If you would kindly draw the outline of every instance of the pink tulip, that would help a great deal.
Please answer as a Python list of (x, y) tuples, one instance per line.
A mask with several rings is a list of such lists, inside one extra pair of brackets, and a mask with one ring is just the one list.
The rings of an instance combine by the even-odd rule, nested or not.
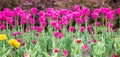
[(115, 26), (113, 24), (109, 24), (109, 27), (112, 28)]
[(80, 32), (84, 33), (83, 32), (85, 31), (85, 27), (80, 27)]
[(76, 21), (78, 24), (82, 24), (83, 22), (84, 21), (80, 18), (77, 18)]
[(97, 39), (92, 40), (94, 41), (95, 44), (97, 41)]
[(114, 32), (117, 32), (117, 29), (113, 29)]
[(51, 26), (56, 27), (57, 23), (56, 21), (52, 21), (51, 24)]
[(75, 18), (79, 18), (80, 17), (80, 13), (78, 12), (73, 12), (73, 17)]
[(35, 29), (37, 32), (40, 32), (44, 30), (43, 27), (40, 27), (36, 26)]
[(47, 8), (46, 15), (48, 16), (52, 16), (54, 12), (54, 9), (52, 8)]
[(94, 12), (99, 13), (100, 13), (100, 9), (94, 9), (93, 12), (96, 13)]
[(15, 27), (16, 26), (11, 24), (12, 29), (15, 28)]
[(17, 36), (17, 33), (15, 32), (13, 32), (12, 35), (12, 36), (16, 37), (14, 36)]
[(63, 39), (62, 38), (64, 35), (65, 34), (61, 33), (57, 36), (59, 39)]
[(110, 22), (106, 22), (106, 26), (109, 26), (110, 24)]
[(21, 38), (18, 38), (17, 41), (20, 42), (22, 41)]
[(45, 16), (45, 12), (43, 11), (39, 11), (38, 14), (39, 17), (44, 16)]
[(17, 15), (23, 10), (19, 7), (15, 7), (14, 10), (13, 10), (16, 15)]
[(54, 36), (57, 37), (59, 34), (59, 32), (54, 32)]
[(69, 27), (69, 31), (72, 32), (74, 32), (75, 29), (74, 26), (70, 26), (72, 27)]
[(30, 30), (35, 30), (35, 26), (30, 26)]
[(116, 11), (117, 14), (120, 15), (120, 8), (117, 8)]
[(21, 20), (21, 24), (24, 25), (25, 25), (26, 21), (27, 20)]
[(55, 28), (57, 29), (55, 30), (61, 30), (61, 26), (59, 25), (58, 24)]
[(24, 47), (26, 45), (25, 42), (22, 42), (22, 46)]
[(96, 24), (99, 28), (101, 26), (101, 22), (96, 22)]
[(95, 12), (96, 13), (92, 13), (92, 18), (95, 20), (98, 18), (99, 14)]
[(1, 25), (0, 29), (1, 27), (1, 30), (3, 30), (7, 27), (5, 25)]
[(39, 33), (36, 33), (35, 36), (38, 37), (39, 35)]
[(92, 41), (88, 40), (88, 43), (91, 44), (91, 42)]
[(33, 43), (34, 44), (36, 45), (37, 44), (37, 40), (34, 40)]
[(90, 15), (90, 9), (87, 7), (83, 7), (83, 9), (82, 10), (85, 15), (88, 16)]
[(90, 19), (88, 18), (90, 17), (86, 16), (84, 17), (84, 21), (88, 21)]
[(12, 24), (13, 22), (13, 18), (11, 16), (10, 18), (6, 18), (8, 19), (6, 20), (8, 24)]
[(100, 9), (100, 13), (105, 14), (107, 14), (105, 13), (111, 10), (110, 8), (102, 7)]
[(109, 20), (113, 20), (114, 18), (114, 11), (112, 10), (108, 12), (107, 11), (105, 17)]
[(25, 29), (24, 32), (27, 33), (29, 32), (28, 29)]
[(22, 33), (20, 32), (16, 32), (17, 35), (20, 35)]
[(46, 17), (44, 16), (40, 16), (42, 17), (39, 17), (37, 21), (40, 22), (45, 22), (46, 21)]
[(109, 29), (107, 27), (106, 32), (109, 32)]
[(34, 19), (30, 19), (29, 21), (31, 25), (34, 25), (35, 24), (35, 20)]
[(68, 19), (68, 21), (71, 21), (73, 17), (73, 16), (72, 12), (71, 14), (68, 14), (66, 15)]
[(89, 49), (87, 44), (84, 44), (83, 46), (83, 50), (86, 51)]
[(89, 32), (93, 34), (93, 29), (91, 25), (90, 24), (87, 28)]
[(63, 52), (64, 57), (67, 57), (68, 55), (68, 50), (66, 48)]
[(36, 14), (37, 13), (37, 9), (38, 8), (35, 7), (31, 8), (31, 12), (32, 14)]
[(1, 21), (0, 24), (1, 27), (3, 25)]
[(80, 9), (79, 5), (75, 5), (73, 9), (75, 11), (79, 11)]
[(68, 10), (66, 9), (61, 9), (61, 13), (62, 15), (66, 15)]
[(41, 25), (42, 27), (46, 27), (47, 23), (45, 22), (41, 22)]

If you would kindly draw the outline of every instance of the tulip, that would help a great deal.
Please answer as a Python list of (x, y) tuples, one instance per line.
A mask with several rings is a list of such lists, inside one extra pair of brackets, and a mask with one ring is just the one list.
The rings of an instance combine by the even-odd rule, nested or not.
[(61, 50), (59, 48), (55, 48), (54, 51), (54, 53), (57, 53)]
[(68, 50), (65, 49), (63, 52), (64, 56), (65, 57), (69, 56), (68, 55)]
[(74, 32), (75, 29), (74, 26), (70, 26), (72, 27), (69, 27), (69, 31), (72, 32)]
[(86, 44), (83, 45), (83, 50), (86, 51), (88, 50), (88, 45)]

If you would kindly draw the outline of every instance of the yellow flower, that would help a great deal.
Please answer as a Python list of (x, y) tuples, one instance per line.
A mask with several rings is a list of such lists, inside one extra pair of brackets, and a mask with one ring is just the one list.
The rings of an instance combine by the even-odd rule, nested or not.
[(19, 48), (20, 46), (20, 41), (19, 43), (16, 39), (12, 39), (8, 41), (8, 43), (16, 48)]
[(0, 34), (0, 40), (6, 40), (7, 38), (8, 37), (4, 34)]

